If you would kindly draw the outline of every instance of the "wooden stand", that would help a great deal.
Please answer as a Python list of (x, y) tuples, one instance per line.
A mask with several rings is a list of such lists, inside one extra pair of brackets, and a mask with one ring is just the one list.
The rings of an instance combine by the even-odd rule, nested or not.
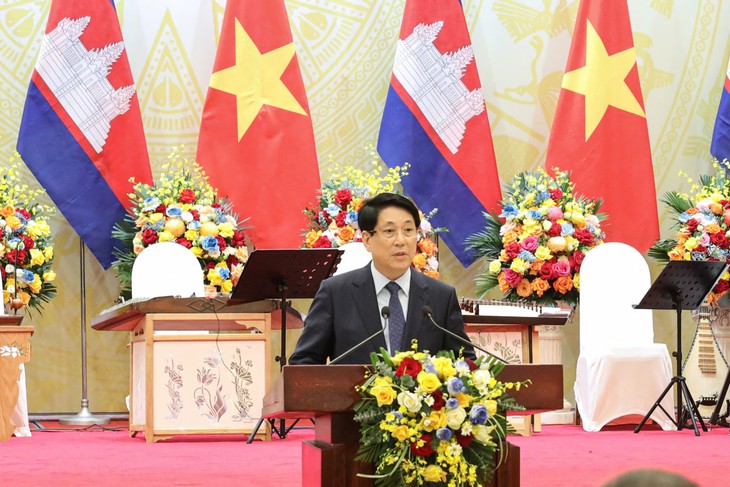
[[(261, 413), (260, 409), (272, 369), (270, 337), (273, 316), (280, 314), (274, 303), (253, 303), (249, 305), (223, 306), (216, 312), (191, 312), (190, 304), (196, 304), (190, 299), (159, 298), (155, 303), (137, 303), (119, 313), (101, 315), (94, 320), (93, 328), (100, 330), (130, 331), (130, 416), (129, 425), (130, 437), (142, 431), (148, 443), (184, 434), (251, 434)], [(255, 436), (265, 440), (271, 439), (271, 430), (263, 427)], [(183, 307), (183, 301), (191, 301)]]
[[(353, 407), (361, 399), (354, 387), (364, 381), (364, 366), (356, 365), (285, 366), (282, 374), (264, 399), (263, 415), (267, 418), (317, 418), (315, 424), (315, 440), (302, 442), (302, 486), (307, 487), (362, 487), (374, 485), (371, 479), (357, 477), (357, 473), (371, 473), (371, 465), (353, 461), (359, 445), (359, 428), (353, 417)], [(500, 375), (500, 380), (511, 381), (531, 379), (535, 387), (521, 389), (512, 396), (530, 411), (554, 409), (562, 405), (563, 382), (561, 365), (507, 365)], [(502, 487), (519, 485), (519, 448), (508, 443), (508, 459), (496, 472), (491, 485)]]
[(30, 360), (31, 350), (29, 340), (34, 332), (34, 326), (6, 325), (4, 323), (19, 323), (22, 317), (12, 316), (0, 316), (0, 441), (8, 441), (15, 428), (10, 419), (18, 401), (18, 381), (20, 377), (20, 365)]

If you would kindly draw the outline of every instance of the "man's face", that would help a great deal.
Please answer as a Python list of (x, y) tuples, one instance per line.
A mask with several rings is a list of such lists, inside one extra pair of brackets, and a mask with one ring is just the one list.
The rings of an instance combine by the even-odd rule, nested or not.
[(417, 240), (417, 229), (415, 221), (409, 212), (399, 207), (388, 207), (381, 210), (373, 232), (363, 232), (363, 242), (367, 250), (371, 252), (375, 268), (386, 277), (392, 280), (396, 279), (406, 272), (416, 254)]

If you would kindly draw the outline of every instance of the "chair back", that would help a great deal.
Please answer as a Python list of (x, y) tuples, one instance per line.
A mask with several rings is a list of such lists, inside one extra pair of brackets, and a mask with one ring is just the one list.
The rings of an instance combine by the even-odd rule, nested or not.
[(653, 343), (653, 326), (652, 311), (634, 309), (632, 305), (639, 303), (651, 285), (651, 279), (648, 266), (643, 256), (635, 249), (627, 244), (616, 242), (610, 242), (598, 246), (587, 253), (580, 270), (580, 352), (619, 347), (628, 347)]
[(133, 266), (131, 279), (132, 291), (132, 298), (149, 298), (165, 296), (174, 296), (189, 297), (194, 295), (201, 297), (205, 295), (203, 272), (197, 259), (190, 250), (175, 242), (160, 242), (145, 248), (136, 258)]

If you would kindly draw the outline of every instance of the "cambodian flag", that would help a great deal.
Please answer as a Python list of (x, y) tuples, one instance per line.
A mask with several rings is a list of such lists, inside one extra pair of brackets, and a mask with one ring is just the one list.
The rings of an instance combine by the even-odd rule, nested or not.
[(484, 228), (483, 212), (496, 209), (501, 193), (488, 117), (462, 7), (458, 0), (407, 0), (398, 41), (390, 87), (387, 97), (378, 143), (378, 152), (389, 167), (410, 163), (409, 175), (402, 181), (405, 190), (424, 213), (439, 208), (432, 222), (435, 226), (448, 228), (448, 233), (442, 234), (445, 242), (464, 267), (475, 261), (465, 248), (465, 239)]
[(719, 105), (710, 149), (712, 156), (721, 161), (726, 159), (730, 159), (730, 64), (729, 64)]
[(139, 106), (114, 4), (109, 0), (54, 0), (51, 6), (45, 34), (29, 87), (18, 138), (18, 151), (27, 165), (80, 237), (104, 268), (108, 268), (113, 260), (112, 251), (117, 242), (110, 237), (114, 223), (123, 218), (132, 186), (130, 178), (149, 183), (152, 178)]

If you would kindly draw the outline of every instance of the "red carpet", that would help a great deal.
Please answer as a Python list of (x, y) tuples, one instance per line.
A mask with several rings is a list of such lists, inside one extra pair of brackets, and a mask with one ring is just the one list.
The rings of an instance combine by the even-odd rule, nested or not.
[[(46, 485), (75, 486), (155, 485), (198, 486), (295, 487), (300, 485), (301, 441), (314, 437), (311, 429), (294, 430), (286, 440), (257, 441), (248, 446), (241, 436), (201, 436), (179, 437), (148, 445), (142, 435), (131, 439), (125, 429), (114, 431), (33, 431), (32, 438), (11, 438), (9, 442), (0, 443), (0, 468), (5, 485), (34, 486)], [(587, 434), (577, 426), (545, 426), (542, 432), (531, 437), (512, 437), (511, 441), (521, 447), (522, 486), (597, 486), (621, 472), (637, 467), (653, 467), (680, 473), (703, 486), (724, 485), (730, 440), (727, 429), (719, 428), (695, 437), (693, 431), (665, 432), (646, 428), (636, 435), (628, 427)], [(58, 424), (43, 422), (48, 429)]]

